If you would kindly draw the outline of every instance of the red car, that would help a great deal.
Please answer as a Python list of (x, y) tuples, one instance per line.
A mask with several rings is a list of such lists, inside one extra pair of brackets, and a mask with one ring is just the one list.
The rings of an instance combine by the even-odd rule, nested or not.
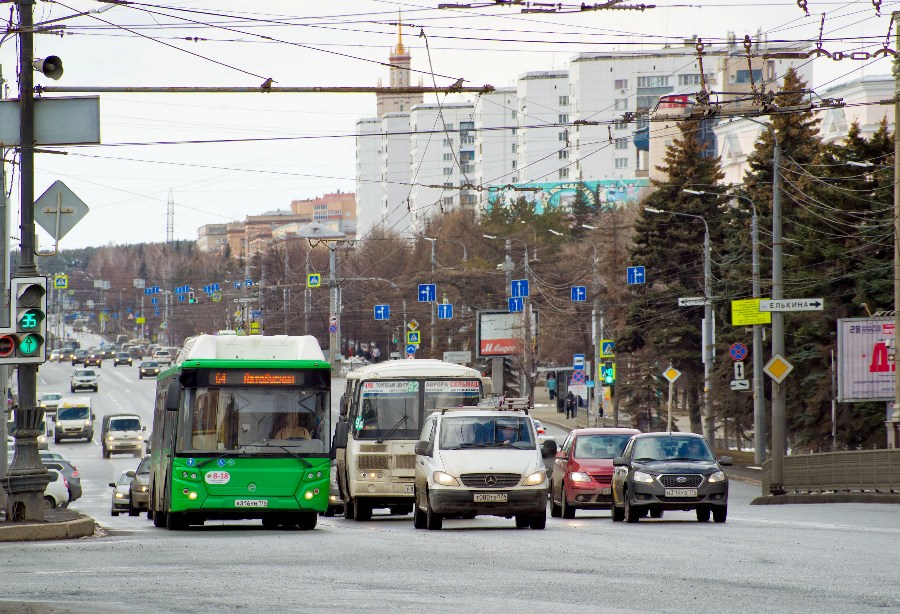
[(635, 429), (619, 428), (587, 428), (572, 430), (555, 458), (551, 479), (550, 492), (552, 517), (575, 518), (575, 509), (601, 509), (606, 510), (610, 509), (613, 468), (613, 459), (621, 455), (629, 438), (641, 432)]

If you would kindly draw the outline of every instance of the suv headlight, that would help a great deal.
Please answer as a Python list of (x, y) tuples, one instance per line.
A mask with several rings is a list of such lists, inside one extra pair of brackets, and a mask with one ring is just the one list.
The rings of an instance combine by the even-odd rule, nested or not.
[(546, 477), (546, 473), (543, 469), (533, 473), (526, 477), (522, 482), (522, 486), (536, 486), (541, 484), (545, 482)]
[(583, 472), (571, 472), (569, 475), (570, 480), (574, 482), (591, 482), (591, 477), (587, 474)]
[(707, 479), (709, 483), (717, 483), (722, 482), (726, 480), (726, 474), (722, 471), (717, 471), (709, 475)]
[(634, 471), (633, 478), (635, 482), (644, 483), (654, 483), (654, 476), (644, 472), (640, 471)]
[(458, 486), (459, 484), (458, 480), (451, 475), (441, 471), (435, 471), (433, 474), (433, 478), (434, 482), (441, 485), (450, 486)]

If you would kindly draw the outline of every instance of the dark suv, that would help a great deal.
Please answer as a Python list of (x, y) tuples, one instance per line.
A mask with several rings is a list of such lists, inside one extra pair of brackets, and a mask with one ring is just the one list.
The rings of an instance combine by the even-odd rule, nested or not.
[(114, 367), (121, 365), (133, 366), (133, 359), (131, 355), (127, 352), (119, 352), (115, 354), (113, 365), (114, 363)]
[(613, 520), (634, 523), (647, 513), (654, 518), (660, 518), (665, 510), (695, 510), (698, 522), (707, 522), (711, 515), (716, 523), (725, 523), (727, 515), (728, 479), (720, 466), (732, 465), (732, 458), (724, 456), (717, 460), (702, 436), (688, 433), (646, 433), (632, 436), (620, 457), (614, 459), (611, 512)]
[(72, 355), (71, 362), (72, 366), (79, 364), (84, 364), (85, 359), (89, 353), (85, 350), (81, 349), (76, 349)]

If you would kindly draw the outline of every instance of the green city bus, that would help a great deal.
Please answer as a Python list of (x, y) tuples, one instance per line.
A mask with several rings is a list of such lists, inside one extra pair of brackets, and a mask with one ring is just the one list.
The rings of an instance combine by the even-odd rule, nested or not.
[(216, 519), (261, 519), (265, 527), (295, 527), (308, 531), (316, 526), (318, 512), (326, 512), (329, 496), (331, 447), (330, 368), (314, 336), (266, 336), (202, 335), (188, 339), (173, 366), (158, 376), (152, 436), (149, 515), (157, 526), (174, 530)]

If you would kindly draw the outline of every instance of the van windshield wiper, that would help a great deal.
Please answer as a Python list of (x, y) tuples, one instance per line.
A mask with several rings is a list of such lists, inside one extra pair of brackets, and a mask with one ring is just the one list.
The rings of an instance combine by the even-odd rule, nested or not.
[(377, 440), (377, 444), (381, 444), (403, 424), (407, 421), (409, 415), (405, 414), (398, 420), (396, 424), (389, 429), (387, 433)]

